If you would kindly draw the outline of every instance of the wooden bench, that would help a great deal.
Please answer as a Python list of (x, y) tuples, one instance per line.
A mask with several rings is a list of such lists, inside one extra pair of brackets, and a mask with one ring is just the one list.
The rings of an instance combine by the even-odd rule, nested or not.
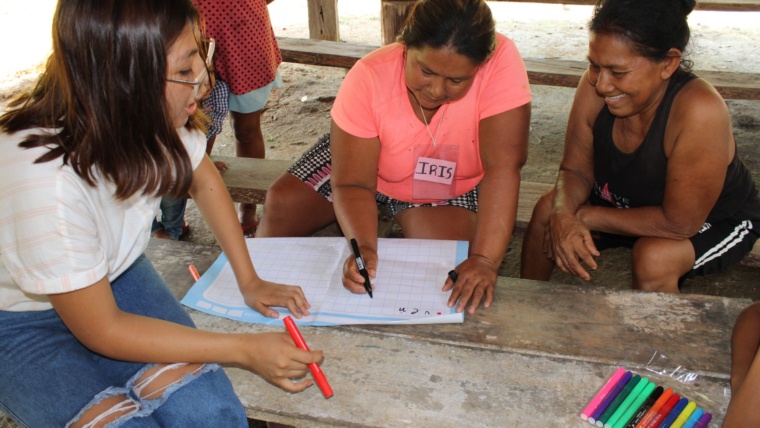
[[(751, 300), (686, 294), (672, 295), (565, 285), (499, 277), (492, 307), (466, 316), (464, 324), (319, 327), (300, 328), (311, 348), (326, 352), (322, 367), (336, 395), (326, 401), (315, 386), (300, 394), (287, 394), (249, 372), (233, 367), (224, 368), (250, 417), (299, 426), (432, 426), (449, 427), (470, 426), (476, 420), (478, 426), (517, 426), (522, 425), (580, 427), (589, 425), (575, 415), (616, 367), (638, 368), (637, 372), (685, 394), (691, 388), (669, 379), (658, 378), (644, 369), (655, 350), (669, 359), (661, 368), (681, 366), (701, 376), (690, 397), (715, 409), (714, 423), (720, 425), (728, 401), (724, 394), (730, 371), (730, 334), (737, 315)], [(218, 247), (173, 241), (152, 239), (146, 253), (177, 297), (182, 298), (193, 283), (186, 266), (192, 262), (203, 273), (219, 255)], [(238, 333), (284, 331), (284, 327), (247, 324), (188, 310), (200, 329)]]
[[(278, 37), (277, 39), (284, 61), (288, 62), (312, 65), (351, 68), (355, 62), (378, 47), (373, 46), (309, 39)], [(583, 73), (587, 68), (587, 62), (555, 59), (538, 59), (524, 58), (530, 84), (569, 87), (576, 87)], [(697, 71), (696, 74), (713, 84), (721, 95), (726, 99), (760, 100), (760, 75), (752, 73), (707, 71)]]
[[(284, 160), (277, 160), (212, 156), (213, 160), (226, 162), (228, 169), (221, 174), (232, 197), (233, 201), (263, 204), (265, 200), (267, 190), (276, 179), (282, 175), (293, 162)], [(533, 208), (540, 197), (552, 188), (552, 184), (521, 181), (516, 223), (516, 228), (523, 229), (527, 226), (531, 216)], [(382, 230), (381, 235), (386, 236), (390, 231), (391, 224), (381, 225)], [(752, 254), (760, 256), (760, 241), (758, 241), (753, 248)]]

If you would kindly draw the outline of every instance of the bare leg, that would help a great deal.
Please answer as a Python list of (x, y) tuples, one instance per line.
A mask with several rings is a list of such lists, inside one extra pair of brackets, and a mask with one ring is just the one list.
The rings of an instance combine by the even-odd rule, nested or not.
[(543, 251), (543, 243), (545, 235), (545, 230), (548, 223), (551, 210), (551, 203), (553, 196), (553, 190), (541, 197), (534, 208), (531, 218), (524, 235), (521, 256), (520, 277), (524, 279), (529, 279), (547, 281), (549, 280), (556, 264), (552, 260), (548, 259)]
[[(231, 111), (231, 123), (235, 134), (236, 154), (239, 157), (256, 158), (265, 159), (265, 147), (263, 135), (261, 128), (261, 110), (254, 112), (245, 114)], [(239, 207), (239, 220), (242, 226), (251, 232), (255, 231), (256, 225), (258, 221), (256, 217), (256, 204), (241, 203)]]
[(292, 174), (286, 173), (277, 180), (268, 190), (264, 207), (264, 214), (256, 232), (256, 237), (307, 236), (336, 221), (333, 204)]
[(476, 213), (465, 208), (453, 206), (438, 206), (436, 207), (421, 207), (406, 209), (396, 215), (396, 219), (401, 227), (404, 237), (418, 239), (444, 239), (470, 241), (475, 231)]
[(139, 410), (140, 405), (125, 395), (117, 395), (106, 398), (95, 404), (80, 416), (82, 417), (70, 426), (73, 428), (94, 427), (104, 427), (108, 424)]
[(638, 239), (634, 245), (632, 253), (633, 288), (639, 290), (678, 293), (678, 279), (692, 269), (695, 259), (693, 247), (689, 240), (677, 240), (647, 237)]
[(207, 140), (206, 153), (207, 155), (211, 155), (212, 150), (215, 143), (216, 135), (213, 136)]

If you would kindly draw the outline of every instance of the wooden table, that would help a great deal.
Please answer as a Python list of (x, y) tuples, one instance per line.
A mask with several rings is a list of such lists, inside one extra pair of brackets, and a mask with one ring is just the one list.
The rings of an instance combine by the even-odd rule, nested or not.
[[(671, 295), (576, 287), (501, 277), (498, 283), (494, 306), (465, 318), (464, 324), (399, 326), (302, 327), (302, 332), (311, 348), (325, 350), (324, 370), (336, 394), (326, 401), (315, 386), (300, 394), (287, 394), (251, 373), (235, 368), (225, 368), (250, 417), (300, 426), (437, 426), (515, 426), (529, 423), (536, 426), (591, 426), (576, 415), (616, 367), (621, 365), (652, 377), (644, 368), (655, 350), (669, 358), (663, 367), (683, 366), (700, 375), (698, 386), (683, 385), (669, 378), (656, 377), (652, 380), (690, 395), (701, 405), (714, 411), (715, 425), (721, 422), (727, 403), (724, 394), (730, 370), (730, 334), (736, 316), (751, 301), (698, 295)], [(217, 247), (152, 239), (147, 254), (178, 297), (182, 297), (193, 282), (186, 265), (193, 263), (203, 273), (219, 254)], [(199, 328), (217, 331), (236, 332), (284, 331), (284, 328), (241, 323), (189, 310)]]

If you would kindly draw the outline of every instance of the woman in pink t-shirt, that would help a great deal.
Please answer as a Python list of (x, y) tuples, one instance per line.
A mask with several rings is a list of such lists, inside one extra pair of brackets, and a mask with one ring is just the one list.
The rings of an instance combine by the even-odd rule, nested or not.
[[(469, 257), (455, 268), (454, 279), (442, 280), (443, 292), (452, 290), (448, 305), (473, 313), (482, 300), (487, 308), (492, 302), (497, 272), (510, 240), (516, 216), (521, 169), (527, 156), (531, 95), (525, 66), (512, 40), (496, 32), (490, 10), (483, 0), (421, 0), (415, 5), (397, 42), (380, 48), (359, 61), (348, 73), (333, 105), (331, 131), (270, 188), (265, 205), (265, 213), (256, 236), (306, 236), (337, 220), (347, 239), (357, 239), (371, 278), (375, 276), (377, 261), (377, 229), (378, 205), (392, 214), (407, 238), (469, 240)], [(366, 293), (363, 280), (352, 257), (345, 262), (343, 283), (354, 293)]]

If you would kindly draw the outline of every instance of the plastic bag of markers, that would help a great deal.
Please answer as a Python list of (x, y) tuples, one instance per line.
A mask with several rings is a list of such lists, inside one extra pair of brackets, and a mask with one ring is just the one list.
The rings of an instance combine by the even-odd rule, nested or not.
[[(725, 406), (704, 394), (700, 387), (700, 376), (696, 373), (685, 367), (672, 361), (665, 355), (656, 350), (645, 366), (628, 366), (624, 369), (642, 377), (647, 377), (649, 381), (666, 389), (671, 388), (674, 392), (695, 402), (705, 413), (709, 412), (713, 415), (725, 413)], [(727, 403), (730, 398), (730, 390), (725, 389), (723, 393)], [(579, 412), (578, 416), (585, 420)], [(595, 391), (594, 396), (599, 392)]]
[[(674, 392), (686, 397), (693, 401), (706, 412), (716, 415), (725, 412), (726, 408), (725, 404), (717, 402), (704, 394), (703, 389), (705, 388), (700, 388), (700, 376), (696, 373), (685, 367), (671, 360), (665, 355), (656, 350), (644, 368), (645, 373), (640, 375), (649, 377), (651, 381), (663, 386), (665, 388), (673, 388)], [(730, 389), (724, 388), (722, 392), (727, 404), (730, 399)]]

